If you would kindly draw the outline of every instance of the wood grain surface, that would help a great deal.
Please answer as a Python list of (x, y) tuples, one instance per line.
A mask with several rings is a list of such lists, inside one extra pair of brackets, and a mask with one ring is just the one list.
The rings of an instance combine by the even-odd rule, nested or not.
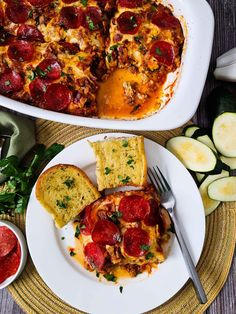
[[(208, 1), (212, 8), (215, 16), (215, 34), (213, 50), (208, 76), (199, 108), (194, 118), (195, 122), (202, 126), (206, 127), (208, 126), (208, 122), (206, 118), (205, 105), (205, 101), (207, 96), (213, 87), (224, 83), (215, 81), (213, 75), (213, 69), (214, 71), (216, 57), (230, 49), (236, 46), (236, 0), (208, 0)], [(211, 306), (207, 309), (206, 314), (236, 314), (236, 308), (236, 255), (235, 255), (227, 281), (221, 292)], [(25, 314), (14, 301), (6, 289), (0, 290), (0, 314)], [(236, 89), (236, 82), (231, 86)], [(44, 314), (50, 314), (49, 312)]]

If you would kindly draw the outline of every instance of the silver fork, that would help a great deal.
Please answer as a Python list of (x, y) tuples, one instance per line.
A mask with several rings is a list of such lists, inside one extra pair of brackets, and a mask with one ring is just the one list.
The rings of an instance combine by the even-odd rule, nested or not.
[(181, 231), (175, 212), (174, 208), (175, 204), (175, 198), (167, 181), (157, 166), (152, 169), (148, 167), (148, 175), (151, 182), (154, 186), (159, 194), (161, 203), (168, 211), (174, 225), (175, 233), (182, 252), (183, 256), (191, 278), (200, 301), (202, 305), (207, 302), (207, 298), (200, 280), (188, 249)]

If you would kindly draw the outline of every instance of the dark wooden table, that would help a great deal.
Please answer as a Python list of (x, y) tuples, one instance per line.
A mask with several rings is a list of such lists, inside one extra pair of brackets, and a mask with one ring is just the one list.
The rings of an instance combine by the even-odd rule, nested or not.
[[(215, 66), (215, 61), (216, 57), (228, 50), (236, 46), (236, 0), (208, 0), (214, 12), (216, 25), (215, 26), (215, 36), (212, 57), (208, 76), (200, 105), (197, 113), (194, 118), (197, 123), (207, 128), (208, 124), (206, 117), (205, 108), (205, 99), (211, 89), (215, 86), (222, 83), (214, 80), (213, 74), (213, 70)], [(236, 314), (236, 259), (235, 256), (232, 264), (228, 279), (224, 287), (216, 299), (206, 312), (208, 314)], [(0, 314), (25, 314), (14, 301), (6, 289), (0, 291)], [(231, 85), (236, 89), (236, 83)], [(49, 312), (44, 314), (50, 314)]]

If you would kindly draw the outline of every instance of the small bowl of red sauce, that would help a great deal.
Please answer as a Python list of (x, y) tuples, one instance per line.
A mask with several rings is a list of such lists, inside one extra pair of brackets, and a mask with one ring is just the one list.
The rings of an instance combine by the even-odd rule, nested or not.
[(27, 247), (24, 235), (19, 228), (12, 223), (4, 220), (0, 220), (0, 289), (4, 288), (13, 282), (20, 274), (24, 268), (27, 258)]

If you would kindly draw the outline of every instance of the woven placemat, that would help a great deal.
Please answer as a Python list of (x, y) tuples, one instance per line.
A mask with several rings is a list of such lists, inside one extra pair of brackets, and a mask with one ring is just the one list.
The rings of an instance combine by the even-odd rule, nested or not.
[[(212, 302), (218, 294), (225, 282), (229, 271), (233, 256), (236, 237), (236, 203), (224, 203), (212, 214), (206, 218), (206, 236), (205, 243), (202, 255), (197, 267), (200, 277), (208, 298), (208, 303), (200, 306), (192, 285), (189, 281), (176, 295), (163, 305), (149, 312), (153, 314), (169, 314), (173, 313), (189, 314), (195, 313), (199, 314), (203, 313)], [(16, 301), (26, 313), (55, 314), (64, 314), (81, 313), (81, 312), (67, 305), (50, 290), (39, 276), (30, 258), (28, 258), (28, 262), (24, 271), (19, 278), (8, 289)], [(38, 142), (48, 145), (56, 142), (68, 145), (76, 141), (85, 137), (104, 132), (112, 132), (114, 131), (99, 130), (73, 126), (51, 122), (39, 119), (37, 122), (37, 138)], [(180, 134), (181, 129), (177, 129), (172, 131), (156, 132), (132, 132), (136, 134), (141, 134), (163, 145), (169, 138)], [(11, 220), (24, 231), (25, 223), (25, 216), (18, 216), (11, 218), (6, 216), (1, 218)]]

